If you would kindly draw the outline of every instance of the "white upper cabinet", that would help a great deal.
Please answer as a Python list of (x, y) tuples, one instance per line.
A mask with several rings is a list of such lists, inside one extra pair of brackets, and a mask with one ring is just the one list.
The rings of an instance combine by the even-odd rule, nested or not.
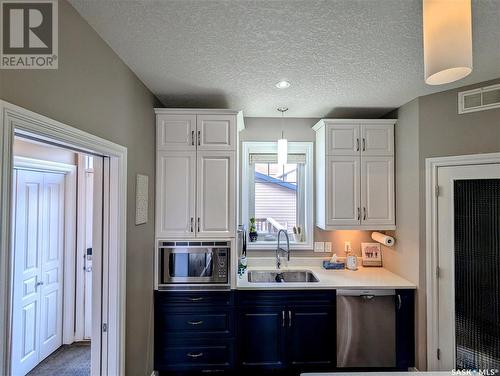
[(354, 119), (328, 119), (319, 121), (313, 128), (316, 132), (316, 225), (324, 230), (345, 229), (385, 230), (395, 229), (394, 146), (394, 119), (380, 120)]
[(329, 194), (326, 196), (327, 210), (326, 224), (331, 226), (340, 225), (358, 225), (360, 218), (360, 198), (358, 194), (360, 183), (360, 162), (358, 157), (342, 156), (336, 157), (327, 157), (327, 162), (326, 181), (329, 188)]
[(236, 178), (238, 126), (243, 127), (242, 115), (239, 111), (223, 110), (156, 109), (157, 127), (156, 200), (156, 237), (167, 239), (214, 238), (234, 238), (236, 234)]
[(195, 218), (196, 154), (194, 151), (190, 152), (168, 151), (157, 151), (156, 220), (156, 233), (158, 237), (166, 237), (195, 238)]
[(196, 115), (158, 114), (157, 117), (157, 132), (156, 136), (157, 140), (157, 150), (178, 150), (180, 151), (195, 150), (196, 124)]
[(235, 116), (231, 115), (197, 115), (197, 124), (198, 150), (236, 150), (236, 135)]
[(394, 154), (394, 131), (393, 124), (366, 124), (361, 126), (361, 150), (363, 155), (378, 156), (389, 156)]
[(361, 224), (366, 225), (394, 225), (395, 221), (394, 214), (394, 161), (393, 157), (374, 156), (364, 157), (361, 158), (361, 199), (362, 207)]
[(335, 124), (327, 127), (327, 155), (358, 155), (360, 150), (360, 128), (358, 124)]
[(234, 208), (236, 183), (235, 178), (235, 156), (233, 152), (215, 151), (202, 151), (198, 153), (197, 162), (197, 220), (196, 227), (197, 235), (201, 237), (229, 237), (234, 233), (235, 227), (235, 212)]

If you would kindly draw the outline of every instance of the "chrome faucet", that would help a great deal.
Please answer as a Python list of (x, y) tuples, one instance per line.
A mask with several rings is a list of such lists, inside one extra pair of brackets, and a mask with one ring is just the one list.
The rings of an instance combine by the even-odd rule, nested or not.
[[(277, 238), (276, 259), (276, 268), (280, 270), (281, 264), (280, 255), (280, 251), (286, 252), (287, 254), (287, 260), (290, 261), (290, 253), (289, 236), (286, 230), (282, 229), (281, 228), (278, 232)], [(280, 237), (281, 233), (285, 233), (286, 243), (286, 250), (280, 247)]]

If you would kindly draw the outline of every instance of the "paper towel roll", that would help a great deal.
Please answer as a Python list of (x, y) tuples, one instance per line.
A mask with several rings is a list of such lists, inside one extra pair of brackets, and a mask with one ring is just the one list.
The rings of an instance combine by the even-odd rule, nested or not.
[(383, 234), (379, 232), (372, 232), (371, 236), (373, 240), (389, 247), (392, 247), (394, 244), (395, 240), (393, 237)]

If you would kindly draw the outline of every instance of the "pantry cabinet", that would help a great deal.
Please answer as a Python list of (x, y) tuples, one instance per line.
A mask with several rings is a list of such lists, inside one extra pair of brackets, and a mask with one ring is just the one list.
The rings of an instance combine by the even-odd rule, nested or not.
[(236, 153), (239, 112), (230, 110), (202, 110), (156, 109), (157, 123), (156, 204), (156, 237), (167, 239), (212, 238), (210, 237), (226, 238), (235, 237), (236, 205)]
[(316, 225), (324, 230), (345, 229), (388, 230), (395, 228), (394, 150), (394, 128), (395, 120), (335, 119), (325, 119), (315, 124), (316, 139)]

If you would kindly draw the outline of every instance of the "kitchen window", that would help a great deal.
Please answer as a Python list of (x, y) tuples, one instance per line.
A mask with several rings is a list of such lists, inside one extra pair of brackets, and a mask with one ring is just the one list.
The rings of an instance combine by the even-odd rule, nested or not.
[(311, 142), (289, 142), (287, 164), (281, 166), (277, 162), (277, 146), (275, 142), (243, 142), (242, 175), (242, 222), (248, 231), (253, 224), (257, 234), (257, 238), (249, 238), (248, 249), (275, 249), (277, 241), (277, 234), (280, 229), (287, 231), (292, 249), (312, 249), (313, 219), (313, 147)]

